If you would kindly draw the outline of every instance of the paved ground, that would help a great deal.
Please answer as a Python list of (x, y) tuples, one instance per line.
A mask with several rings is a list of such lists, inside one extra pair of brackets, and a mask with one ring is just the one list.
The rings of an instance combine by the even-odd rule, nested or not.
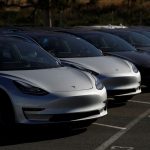
[(145, 93), (140, 95), (136, 96), (127, 103), (127, 105), (123, 106), (114, 105), (108, 109), (109, 114), (105, 117), (99, 119), (86, 130), (76, 131), (73, 132), (64, 130), (52, 129), (48, 127), (40, 127), (34, 128), (30, 127), (19, 129), (16, 131), (8, 132), (0, 130), (0, 150), (150, 150), (150, 94), (146, 90)]

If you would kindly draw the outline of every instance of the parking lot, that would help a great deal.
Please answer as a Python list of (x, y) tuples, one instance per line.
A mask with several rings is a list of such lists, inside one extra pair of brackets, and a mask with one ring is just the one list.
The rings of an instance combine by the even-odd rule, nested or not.
[(112, 105), (108, 110), (108, 115), (105, 117), (98, 120), (90, 126), (87, 130), (73, 131), (58, 129), (52, 129), (48, 127), (37, 127), (35, 128), (31, 127), (27, 127), (19, 129), (15, 131), (9, 132), (5, 131), (1, 131), (0, 138), (0, 150), (43, 150), (149, 150), (150, 148), (150, 126), (149, 128), (150, 122), (150, 94), (147, 90), (146, 92), (136, 96), (129, 101), (126, 105), (122, 106), (116, 105)]

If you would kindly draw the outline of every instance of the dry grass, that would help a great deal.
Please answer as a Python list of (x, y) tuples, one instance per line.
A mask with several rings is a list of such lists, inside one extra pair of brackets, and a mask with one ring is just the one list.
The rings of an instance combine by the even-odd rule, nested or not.
[(81, 4), (85, 4), (89, 3), (90, 0), (76, 0), (77, 2)]
[(150, 9), (150, 2), (145, 2), (143, 5), (144, 8), (146, 9)]
[(113, 5), (118, 6), (122, 5), (123, 1), (124, 0), (98, 0), (98, 3), (99, 7), (107, 7)]

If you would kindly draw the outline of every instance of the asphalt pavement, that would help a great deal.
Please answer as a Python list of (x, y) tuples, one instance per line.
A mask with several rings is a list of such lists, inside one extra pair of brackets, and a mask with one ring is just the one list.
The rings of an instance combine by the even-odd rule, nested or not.
[(108, 111), (108, 115), (98, 120), (91, 125), (86, 129), (75, 131), (73, 131), (61, 128), (53, 128), (48, 126), (42, 127), (30, 127), (32, 126), (18, 128), (12, 131), (7, 131), (0, 129), (0, 150), (150, 150), (150, 91), (145, 91), (145, 92), (132, 98), (126, 105), (120, 105), (114, 104), (109, 107)]

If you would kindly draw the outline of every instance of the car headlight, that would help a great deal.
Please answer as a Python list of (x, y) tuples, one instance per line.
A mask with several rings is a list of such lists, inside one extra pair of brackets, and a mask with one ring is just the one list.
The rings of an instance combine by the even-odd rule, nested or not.
[(131, 62), (132, 69), (134, 73), (138, 73), (138, 71), (137, 67), (133, 64)]
[(45, 95), (50, 94), (48, 92), (40, 88), (36, 87), (24, 82), (20, 81), (13, 81), (16, 86), (19, 90), (25, 94), (34, 95), (42, 96)]
[(101, 82), (99, 78), (93, 75), (94, 79), (95, 79), (95, 83), (96, 87), (98, 90), (102, 90), (104, 87), (103, 83)]

